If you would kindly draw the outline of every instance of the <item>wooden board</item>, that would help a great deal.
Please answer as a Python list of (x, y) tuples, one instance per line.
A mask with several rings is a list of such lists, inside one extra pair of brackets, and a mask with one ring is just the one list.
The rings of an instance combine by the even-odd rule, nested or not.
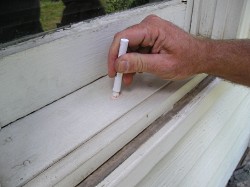
[(212, 31), (212, 35), (211, 37), (215, 39), (231, 39), (236, 38), (237, 32), (239, 25), (240, 19), (241, 17), (244, 0), (235, 1), (233, 0), (219, 0), (217, 3), (213, 26)]
[(239, 38), (250, 38), (250, 18), (249, 20), (250, 14), (250, 2), (249, 0), (245, 0), (243, 6), (242, 13), (240, 21), (240, 24), (238, 29), (237, 36)]
[[(207, 186), (212, 187), (216, 187), (225, 186), (232, 175), (234, 170), (242, 157), (247, 147), (247, 145), (249, 141), (249, 124), (247, 124), (238, 137), (235, 143), (231, 147), (231, 149), (226, 155), (223, 159), (216, 171), (214, 172), (212, 177), (209, 182)], [(249, 123), (249, 118), (248, 121)]]
[[(234, 169), (239, 161), (247, 146), (248, 139), (250, 131), (250, 127), (249, 122), (250, 118), (249, 114), (250, 106), (250, 96), (249, 94), (236, 109), (234, 114), (226, 121), (223, 128), (209, 146), (208, 148), (195, 164), (185, 177), (183, 179), (179, 185), (182, 186), (195, 186), (193, 187), (207, 186), (205, 185), (216, 187), (225, 186), (231, 175)], [(225, 163), (229, 163), (230, 167), (226, 167)], [(198, 173), (206, 173), (201, 175), (197, 176)], [(228, 156), (227, 161), (225, 160)]]
[(190, 33), (194, 35), (197, 35), (199, 31), (200, 20), (202, 0), (192, 0), (194, 1), (193, 4), (193, 9), (192, 13), (191, 24)]
[(234, 0), (230, 0), (229, 4), (230, 10), (229, 10), (225, 26), (224, 30), (224, 34), (223, 38), (226, 39), (232, 39), (236, 38), (238, 29), (239, 27), (240, 20), (243, 10), (242, 12), (244, 1), (246, 0), (240, 0), (236, 1)]
[(191, 28), (191, 23), (193, 11), (194, 5), (194, 0), (188, 0), (187, 3), (186, 13), (185, 18), (185, 24), (183, 29), (187, 32), (189, 32), (190, 34)]
[(245, 6), (247, 0), (241, 0), (237, 1), (231, 0), (208, 0), (210, 1), (202, 0), (194, 0), (193, 10), (192, 15), (190, 32), (195, 35), (200, 35), (204, 37), (209, 37), (216, 39), (232, 39), (236, 37), (242, 12), (245, 2)]
[(218, 7), (217, 4), (217, 0), (212, 0), (206, 1), (208, 0), (204, 0), (202, 1), (201, 10), (200, 21), (199, 30), (199, 34), (206, 37), (210, 37), (212, 33), (212, 30), (214, 22), (214, 18), (216, 7)]
[[(162, 114), (171, 110), (174, 104), (188, 92), (192, 90), (192, 89), (206, 76), (202, 75), (195, 78), (188, 82), (184, 81), (172, 83), (166, 86), (158, 91), (145, 101), (127, 113), (122, 117), (107, 128), (104, 131), (94, 138), (94, 143), (87, 144), (88, 147), (98, 147), (98, 152), (96, 151), (94, 156), (82, 165), (78, 165), (77, 169), (72, 172), (59, 182), (55, 185), (60, 187), (65, 186), (73, 186), (77, 184), (81, 181), (90, 173), (90, 168), (93, 172), (95, 166), (101, 166), (96, 163), (104, 163), (108, 158), (112, 156), (126, 144), (132, 140), (135, 137)], [(109, 138), (101, 147), (99, 143), (108, 137)], [(82, 157), (81, 154), (78, 153), (78, 157)], [(82, 153), (87, 151), (80, 150)], [(64, 164), (65, 166), (65, 162), (59, 164)]]
[[(108, 159), (162, 114), (170, 110), (174, 104), (203, 79), (205, 75), (198, 76), (191, 80), (179, 81), (170, 83), (145, 74), (137, 76), (135, 83), (132, 87), (123, 89), (122, 95), (117, 101), (110, 98), (113, 81), (106, 76), (106, 57), (108, 48), (114, 33), (141, 20), (147, 15), (153, 13), (171, 21), (188, 31), (190, 8), (196, 8), (202, 5), (185, 4), (178, 0), (169, 2), (158, 4), (108, 16), (94, 20), (89, 23), (81, 23), (74, 25), (69, 31), (63, 31), (8, 48), (0, 52), (0, 91), (0, 126), (6, 126), (0, 131), (0, 169), (0, 181), (3, 186), (74, 186)], [(138, 150), (128, 162), (133, 162), (128, 168), (122, 168), (127, 162), (121, 165), (117, 170), (121, 172), (112, 179), (113, 174), (104, 181), (104, 185), (133, 185), (143, 181), (143, 179), (168, 152), (173, 149), (187, 132), (198, 124), (200, 118), (218, 101), (215, 107), (221, 104), (221, 108), (229, 106), (223, 102), (230, 96), (230, 104), (235, 107), (238, 102), (235, 95), (231, 98), (235, 93), (240, 100), (245, 93), (244, 88), (239, 93), (226, 84), (217, 81), (200, 94), (181, 114), (176, 116), (171, 123), (167, 124), (165, 130), (155, 136)], [(175, 176), (168, 176), (169, 184), (175, 184)], [(5, 125), (32, 112), (33, 113), (7, 126)], [(192, 20), (191, 29), (195, 22), (199, 25), (199, 14), (196, 20)], [(210, 117), (220, 115), (219, 111), (210, 114)], [(225, 118), (231, 114), (230, 113), (222, 112)], [(179, 174), (185, 176), (187, 169)], [(169, 173), (178, 170), (173, 167)], [(189, 145), (201, 145), (197, 142)], [(185, 160), (180, 156), (181, 164)], [(212, 130), (211, 123), (207, 130)], [(140, 163), (146, 164), (141, 166), (137, 168)], [(151, 156), (157, 158), (152, 161)], [(210, 132), (209, 137), (214, 137)], [(204, 146), (209, 147), (208, 142)], [(148, 150), (144, 156), (144, 150)]]
[(0, 127), (4, 126), (63, 97), (107, 74), (107, 65), (106, 60), (109, 47), (115, 33), (127, 27), (137, 23), (150, 14), (155, 14), (169, 20), (183, 28), (185, 24), (186, 4), (181, 2), (181, 0), (176, 0), (126, 11), (121, 13), (118, 13), (93, 20), (88, 23), (85, 22), (77, 24), (68, 31), (60, 30), (54, 34), (42, 37), (5, 49), (1, 51), (0, 62)]
[[(206, 92), (207, 96), (201, 99), (201, 102), (192, 109), (188, 112), (186, 116), (189, 119), (185, 119), (185, 111), (189, 111), (186, 107), (183, 113), (180, 113), (177, 118), (170, 122), (148, 141), (143, 145), (132, 155), (102, 182), (97, 186), (133, 186), (139, 183), (139, 186), (176, 186), (187, 173), (202, 153), (210, 144), (223, 127), (223, 120), (228, 119), (247, 94), (248, 90), (244, 89), (234, 89), (234, 86), (227, 85), (230, 83), (221, 83), (220, 85), (210, 92)], [(213, 105), (206, 114), (208, 108), (204, 107), (208, 104)], [(218, 112), (218, 106), (226, 110)], [(178, 142), (185, 134), (185, 138), (180, 141), (181, 143)], [(193, 125), (193, 129), (186, 133)], [(186, 130), (185, 126), (190, 126)], [(164, 157), (164, 161), (160, 161)], [(225, 107), (229, 105), (231, 107)], [(202, 117), (204, 113), (204, 118)], [(214, 124), (219, 124), (215, 126)]]
[[(4, 128), (0, 132), (0, 148), (1, 152), (0, 163), (0, 168), (6, 168), (0, 171), (0, 179), (4, 186), (14, 186), (26, 184), (35, 176), (40, 175), (30, 182), (30, 186), (43, 186), (55, 184), (79, 168), (78, 175), (72, 175), (73, 182), (80, 181), (105, 161), (140, 132), (160, 115), (165, 111), (171, 109), (174, 103), (182, 97), (203, 79), (206, 75), (201, 75), (190, 81), (179, 81), (171, 83), (168, 87), (163, 87), (169, 83), (152, 76), (145, 74), (138, 75), (133, 86), (123, 90), (122, 95), (116, 100), (111, 100), (111, 93), (113, 81), (107, 77), (105, 77), (38, 111)], [(105, 136), (111, 137), (108, 140)]]
[[(235, 119), (242, 120), (241, 126), (238, 127), (239, 124), (235, 123), (233, 124), (234, 128), (227, 127), (228, 123), (235, 115), (228, 115), (227, 111), (232, 114), (239, 112), (241, 114), (245, 114), (245, 109), (249, 110), (249, 103), (243, 107), (234, 107), (241, 104), (245, 100), (244, 94), (240, 96), (240, 99), (230, 99), (227, 94), (223, 94), (223, 99), (221, 98), (211, 107), (207, 113), (199, 119), (199, 121), (174, 148), (171, 152), (164, 157), (148, 174), (141, 182), (138, 186), (203, 186), (207, 186), (209, 179), (212, 180), (211, 176), (216, 170), (218, 165), (216, 165), (216, 156), (213, 155), (216, 149), (219, 151), (218, 155), (225, 155), (224, 148), (226, 143), (231, 149), (235, 139), (245, 127), (250, 126), (246, 123), (247, 115), (242, 115), (243, 119), (233, 118)], [(203, 156), (206, 157), (201, 160), (201, 162), (203, 161), (211, 167), (205, 167), (208, 165), (199, 165), (198, 169), (193, 172), (192, 171)], [(215, 144), (214, 141), (220, 141), (216, 138), (221, 135), (224, 144)], [(218, 181), (219, 180), (225, 181), (225, 177), (222, 174), (217, 176)], [(181, 181), (185, 176), (190, 176), (187, 181)], [(231, 131), (236, 129), (239, 129), (233, 135)], [(232, 89), (227, 91), (232, 94)], [(219, 157), (220, 162), (224, 157)], [(230, 105), (230, 107), (225, 107), (225, 105)], [(218, 108), (222, 107), (223, 111)], [(241, 155), (237, 158), (240, 159)], [(191, 175), (195, 173), (195, 176)], [(240, 111), (236, 111), (240, 109)]]

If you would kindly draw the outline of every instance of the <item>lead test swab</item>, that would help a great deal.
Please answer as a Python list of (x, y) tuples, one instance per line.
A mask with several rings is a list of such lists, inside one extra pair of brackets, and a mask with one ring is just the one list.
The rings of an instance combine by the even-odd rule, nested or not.
[[(121, 89), (122, 79), (123, 74), (121, 73), (117, 73), (115, 77), (113, 89), (113, 93), (112, 94), (113, 98), (117, 98), (120, 94)], [(126, 54), (128, 46), (129, 40), (124, 38), (120, 40), (120, 44), (118, 56), (119, 57), (124, 54)]]

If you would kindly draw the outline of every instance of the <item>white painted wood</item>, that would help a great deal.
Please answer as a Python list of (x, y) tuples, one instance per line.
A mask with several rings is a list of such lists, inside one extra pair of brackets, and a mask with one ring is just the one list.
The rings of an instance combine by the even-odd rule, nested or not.
[[(106, 74), (106, 54), (114, 33), (141, 20), (147, 15), (153, 13), (171, 21), (183, 28), (188, 29), (188, 26), (191, 4), (186, 5), (178, 0), (170, 2), (163, 3), (152, 6), (136, 9), (94, 20), (89, 23), (76, 24), (70, 31), (64, 31), (30, 41), (7, 49), (1, 53), (0, 62), (0, 126), (3, 126), (60, 98), (67, 94), (71, 94), (4, 128), (0, 132), (0, 181), (3, 186), (74, 186), (103, 163), (163, 113), (170, 110), (174, 104), (204, 78), (204, 74), (189, 81), (184, 81), (169, 83), (145, 74), (138, 76), (133, 86), (124, 90), (119, 100), (110, 100), (113, 81), (106, 77), (100, 78)], [(218, 126), (215, 135), (211, 124), (219, 120), (227, 119), (247, 93), (245, 89), (234, 89), (231, 84), (217, 81), (210, 85), (191, 103), (162, 130), (153, 137), (106, 179), (101, 184), (108, 185), (131, 186), (149, 179), (145, 177), (161, 164), (156, 164), (167, 155), (178, 155), (179, 165), (170, 165), (166, 179), (168, 184), (176, 184), (177, 175), (170, 176), (173, 172), (184, 177), (191, 166), (178, 151), (180, 146), (185, 150), (193, 146), (201, 146), (204, 153), (223, 126)], [(192, 14), (191, 33), (197, 33), (200, 26), (201, 0), (194, 0), (195, 3), (193, 9), (199, 12)], [(200, 127), (200, 118), (204, 115), (208, 125)], [(183, 136), (192, 143), (181, 146), (178, 141), (183, 141)], [(185, 164), (186, 168), (179, 172), (177, 167)], [(200, 135), (204, 135), (204, 142), (199, 145)], [(187, 156), (191, 157), (193, 153), (187, 151)], [(226, 109), (221, 114), (218, 108)], [(192, 158), (193, 163), (199, 154)], [(197, 128), (198, 135), (192, 130)], [(204, 128), (209, 132), (204, 134)], [(213, 116), (222, 116), (214, 119)], [(157, 184), (163, 183), (160, 179)], [(99, 46), (101, 40), (103, 46)], [(150, 180), (145, 183), (150, 184)], [(205, 115), (208, 110), (209, 114)], [(208, 143), (205, 138), (209, 139)]]
[(234, 1), (236, 0), (230, 0), (229, 6), (230, 4), (230, 10), (228, 15), (227, 18), (225, 26), (224, 35), (224, 39), (232, 39), (236, 38), (240, 20), (242, 12), (244, 1), (245, 0), (240, 0)]
[(199, 30), (201, 10), (202, 0), (192, 0), (194, 1), (192, 14), (191, 23), (190, 33), (194, 35), (197, 35)]
[(212, 34), (212, 38), (217, 39), (222, 39), (220, 38), (227, 39), (231, 39), (236, 38), (238, 28), (242, 12), (243, 4), (244, 4), (244, 0), (237, 0), (239, 1), (231, 0), (218, 0), (214, 21), (213, 29)]
[[(246, 148), (248, 140), (250, 129), (249, 121), (250, 119), (249, 113), (250, 107), (250, 95), (248, 94), (236, 109), (234, 114), (226, 121), (224, 127), (209, 146), (202, 156), (201, 156), (181, 182), (179, 185), (188, 187), (189, 186), (196, 187), (205, 186), (210, 183), (210, 187), (221, 186), (225, 186), (231, 175), (238, 163)], [(230, 162), (231, 168), (225, 166), (223, 163), (228, 154), (228, 162)], [(199, 175), (197, 174), (203, 172), (207, 174)], [(215, 185), (216, 182), (220, 184)], [(219, 173), (218, 170), (222, 170)], [(233, 155), (237, 155), (236, 157)]]
[(201, 11), (201, 15), (199, 29), (199, 34), (206, 37), (210, 37), (212, 32), (213, 22), (214, 24), (214, 18), (217, 2), (217, 0), (212, 0), (206, 1), (208, 0), (202, 0)]
[(238, 39), (239, 38), (250, 38), (250, 18), (249, 20), (250, 14), (250, 0), (245, 0), (244, 3), (241, 17), (239, 26), (237, 34)]
[[(107, 74), (106, 63), (107, 55), (109, 46), (115, 33), (131, 25), (139, 22), (145, 17), (150, 14), (155, 14), (169, 20), (183, 28), (185, 23), (186, 8), (186, 4), (181, 2), (181, 0), (172, 1), (122, 12), (96, 19), (87, 23), (81, 23), (77, 24), (69, 31), (60, 31), (49, 36), (44, 39), (40, 38), (26, 42), (17, 46), (11, 47), (3, 50), (0, 59), (0, 126), (3, 126), (40, 108), (80, 88)], [(34, 48), (32, 41), (36, 45)]]
[(191, 23), (193, 11), (194, 5), (194, 0), (189, 0), (188, 2), (187, 0), (187, 5), (185, 19), (185, 24), (183, 29), (187, 32), (190, 32), (191, 28)]
[[(207, 129), (207, 126), (200, 127), (203, 128), (199, 130), (195, 127), (186, 135), (190, 138), (186, 138), (176, 145), (174, 149), (161, 161), (157, 164), (153, 170), (144, 178), (144, 181), (138, 186), (196, 186), (194, 182), (190, 185), (188, 183), (178, 184), (183, 177), (190, 172), (190, 170), (193, 166), (199, 159), (200, 156), (206, 148), (206, 147), (212, 139), (208, 139), (208, 135), (215, 135), (218, 131), (216, 127), (211, 127), (217, 125), (216, 123), (212, 123), (210, 126), (211, 129)], [(199, 180), (199, 173), (203, 175), (207, 176), (206, 172), (208, 168), (203, 167), (201, 172), (196, 173), (196, 178), (194, 178), (194, 181)], [(206, 120), (211, 121), (211, 116)], [(214, 114), (215, 118), (218, 116)], [(205, 184), (200, 186), (206, 186)], [(213, 111), (215, 109), (212, 107)], [(213, 122), (217, 120), (212, 120)], [(206, 125), (208, 124), (205, 122)], [(213, 164), (215, 163), (210, 163)]]
[(214, 39), (222, 39), (224, 34), (225, 26), (227, 18), (230, 5), (228, 4), (232, 1), (228, 0), (218, 0), (217, 4), (216, 9), (215, 15), (214, 22), (212, 30), (212, 36), (210, 36)]
[(213, 187), (217, 187), (224, 186), (226, 185), (234, 170), (239, 162), (247, 147), (247, 143), (249, 140), (249, 122), (243, 131), (242, 131), (234, 145), (232, 147), (230, 151), (223, 160), (223, 161), (215, 172), (213, 177), (208, 184), (208, 186)]
[[(145, 178), (143, 184), (146, 186), (186, 186), (184, 187), (193, 186), (207, 186), (209, 179), (215, 173), (218, 166), (218, 159), (224, 159), (220, 156), (225, 154), (225, 147), (230, 147), (232, 149), (233, 141), (243, 131), (249, 132), (249, 125), (246, 120), (250, 118), (246, 114), (250, 107), (249, 99), (246, 103), (244, 98), (242, 102), (244, 106), (240, 106), (234, 110), (236, 115), (231, 115), (231, 118), (223, 118), (219, 119), (217, 114), (212, 116), (214, 117), (207, 118), (207, 113), (201, 120), (206, 117), (210, 123), (212, 118), (214, 122), (210, 124), (211, 129), (209, 129), (201, 123), (203, 127), (199, 131), (191, 130), (192, 135), (190, 135), (188, 139), (184, 137), (184, 140), (178, 143), (175, 149), (161, 161), (155, 167)], [(226, 181), (230, 176), (226, 178), (222, 175), (229, 172), (233, 172), (234, 168), (232, 168), (228, 171), (224, 168), (222, 173), (216, 175), (217, 181)], [(209, 134), (213, 135), (219, 132), (219, 133), (207, 149), (203, 147), (210, 141), (205, 137)], [(236, 149), (234, 150), (234, 154), (238, 154), (237, 160), (241, 158), (240, 154), (244, 152), (244, 146), (238, 145), (243, 152)], [(213, 106), (209, 111), (214, 111), (220, 114), (224, 113), (217, 109), (219, 107)], [(224, 125), (223, 129), (217, 132), (217, 126)], [(186, 180), (179, 184), (179, 183), (184, 175)], [(236, 120), (240, 121), (240, 124), (236, 123), (232, 123)], [(203, 136), (196, 139), (197, 134)], [(227, 106), (232, 100), (227, 100)], [(148, 179), (152, 183), (145, 183)], [(247, 143), (242, 136), (243, 142)], [(230, 107), (234, 109), (233, 103)], [(203, 154), (202, 150), (207, 150)], [(224, 111), (226, 107), (222, 107)], [(217, 185), (221, 187), (225, 185)], [(231, 156), (231, 162), (233, 155)]]
[[(117, 121), (111, 126), (104, 131), (106, 131), (102, 137), (98, 137), (97, 142), (93, 145), (88, 147), (98, 147), (99, 152), (84, 164), (80, 166), (76, 170), (72, 172), (64, 178), (58, 183), (55, 186), (61, 187), (74, 186), (83, 179), (91, 167), (92, 171), (97, 162), (108, 160), (104, 157), (108, 158), (113, 155), (117, 151), (124, 145), (130, 141), (137, 135), (145, 128), (149, 125), (162, 114), (172, 109), (173, 105), (182, 97), (203, 79), (206, 75), (202, 75), (195, 78), (188, 82), (172, 83), (166, 87), (160, 90), (145, 101), (139, 105)], [(109, 140), (105, 147), (100, 148), (100, 141), (103, 141), (108, 136), (113, 140)], [(111, 136), (109, 132), (113, 132), (116, 131), (116, 133)], [(126, 132), (121, 130), (125, 128)], [(78, 156), (83, 155), (78, 153)]]
[[(180, 176), (184, 177), (195, 162), (210, 143), (223, 127), (225, 120), (229, 118), (244, 98), (249, 91), (243, 88), (237, 89), (227, 83), (221, 83), (210, 92), (206, 92), (207, 96), (197, 103), (194, 104), (194, 109), (185, 108), (179, 115), (170, 122), (155, 135), (143, 145), (132, 155), (102, 182), (97, 186), (135, 186), (140, 180), (141, 182), (138, 186), (176, 186), (180, 180)], [(165, 155), (164, 164), (162, 161), (158, 164), (157, 164)], [(186, 134), (187, 130), (191, 128), (195, 124), (191, 131)], [(179, 143), (177, 139), (181, 139), (185, 134), (185, 137)], [(208, 104), (212, 104), (208, 108), (204, 107)], [(211, 106), (211, 109), (206, 113), (207, 109)], [(199, 119), (204, 113), (204, 117), (200, 120)], [(190, 126), (186, 130), (185, 126)], [(223, 107), (223, 111), (219, 110)], [(188, 113), (185, 115), (185, 110)]]
[[(204, 78), (204, 75), (199, 76), (189, 82), (185, 81), (174, 82), (164, 88), (162, 87), (169, 83), (146, 74), (142, 75), (138, 75), (132, 87), (123, 89), (122, 95), (116, 100), (111, 99), (113, 80), (105, 77), (32, 114), (13, 123), (0, 131), (0, 148), (1, 152), (0, 163), (0, 168), (5, 168), (4, 170), (0, 169), (0, 178), (4, 186), (14, 186), (23, 185), (30, 181), (27, 186), (51, 186), (61, 181), (59, 180), (67, 180), (61, 184), (66, 186), (79, 182), (138, 134), (164, 112), (170, 110), (174, 104)], [(37, 176), (33, 181), (29, 180)]]
[(190, 32), (195, 35), (199, 35), (211, 38), (218, 39), (231, 39), (235, 38), (238, 28), (243, 6), (244, 0), (234, 1), (236, 0), (208, 0), (210, 1), (202, 0), (194, 0), (194, 3), (191, 24), (191, 28)]
[[(152, 87), (147, 86), (147, 82), (139, 79), (131, 89), (140, 91), (140, 94), (133, 95), (136, 93), (129, 90), (124, 90), (123, 94), (119, 100), (111, 100), (113, 80), (105, 77), (98, 81), (52, 104), (23, 119), (19, 120), (13, 124), (3, 129), (0, 133), (1, 151), (0, 168), (6, 168), (0, 171), (1, 178), (6, 186), (16, 186), (25, 183), (29, 179), (36, 175), (75, 149), (82, 144), (90, 139), (104, 128), (122, 116), (127, 112), (152, 94), (158, 89), (162, 87), (166, 82), (154, 79), (148, 80), (150, 82), (154, 82)], [(26, 166), (21, 164), (28, 159), (30, 163)], [(9, 155), (14, 149), (16, 154)], [(13, 141), (8, 142), (9, 138)], [(45, 139), (47, 143), (44, 145)], [(51, 142), (50, 146), (47, 145)]]

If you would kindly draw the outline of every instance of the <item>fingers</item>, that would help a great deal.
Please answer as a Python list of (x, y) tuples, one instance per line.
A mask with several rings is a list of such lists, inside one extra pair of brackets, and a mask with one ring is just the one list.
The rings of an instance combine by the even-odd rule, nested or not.
[(159, 70), (160, 70), (163, 65), (163, 59), (162, 55), (158, 54), (147, 54), (133, 53), (129, 53), (122, 56), (115, 61), (115, 68), (117, 72), (124, 73), (125, 73), (146, 72), (156, 74), (160, 74)]
[[(149, 16), (142, 21), (142, 22), (116, 34), (110, 48), (108, 58), (108, 73), (110, 77), (114, 77), (117, 72), (124, 73), (123, 82), (126, 84), (130, 84), (133, 79), (133, 73), (140, 72), (146, 72), (154, 74), (165, 79), (179, 79), (193, 74), (190, 68), (184, 68), (191, 60), (193, 55), (188, 53), (193, 46), (196, 46), (192, 37), (187, 33), (173, 24), (156, 16)], [(118, 58), (119, 43), (121, 38), (127, 38), (129, 41), (129, 49), (128, 53)]]
[(114, 63), (118, 56), (118, 53), (120, 41), (121, 38), (127, 38), (129, 41), (129, 47), (135, 47), (140, 45), (140, 43), (142, 43), (144, 36), (145, 35), (143, 29), (142, 30), (139, 26), (135, 25), (135, 26), (129, 28), (121, 32), (116, 34), (110, 48), (108, 58), (108, 73), (110, 77), (114, 77), (116, 73), (114, 66)]
[[(108, 74), (110, 77), (114, 77), (116, 73), (116, 71), (114, 65), (115, 60), (117, 59), (120, 41), (121, 38), (127, 38), (129, 41), (129, 48), (133, 50), (133, 49), (137, 49), (141, 47), (147, 48), (151, 48), (153, 46), (155, 42), (158, 37), (158, 32), (157, 28), (150, 27), (150, 22), (149, 24), (147, 20), (149, 20), (153, 18), (159, 18), (155, 16), (151, 15), (146, 18), (139, 24), (130, 27), (116, 34), (110, 48), (108, 58)], [(147, 50), (142, 52), (148, 52), (151, 50), (145, 49)]]
[(123, 74), (123, 81), (125, 85), (130, 85), (132, 83), (133, 79), (134, 73), (130, 73), (126, 74)]

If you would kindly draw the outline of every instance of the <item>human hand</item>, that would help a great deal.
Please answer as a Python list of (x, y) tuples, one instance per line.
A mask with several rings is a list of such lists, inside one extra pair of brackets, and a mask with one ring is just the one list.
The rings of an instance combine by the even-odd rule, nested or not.
[[(150, 15), (144, 19), (141, 23), (130, 27), (116, 34), (110, 48), (108, 58), (108, 75), (113, 78), (117, 72), (123, 73), (123, 82), (128, 85), (132, 82), (134, 73), (139, 72), (146, 72), (154, 74), (164, 79), (173, 80), (183, 79), (201, 72), (201, 67), (198, 62), (199, 58), (199, 50), (202, 46), (200, 41), (173, 24), (154, 15)], [(125, 38), (129, 39), (129, 53), (117, 58), (120, 40), (121, 38)]]

